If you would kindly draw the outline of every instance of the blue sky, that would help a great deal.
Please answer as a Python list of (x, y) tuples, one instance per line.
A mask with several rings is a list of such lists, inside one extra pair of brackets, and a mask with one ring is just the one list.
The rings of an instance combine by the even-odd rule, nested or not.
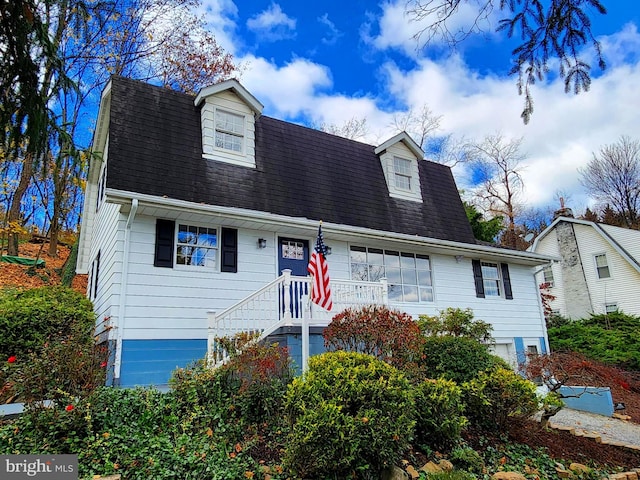
[[(593, 30), (602, 45), (608, 68), (603, 72), (594, 69), (591, 90), (578, 96), (565, 94), (561, 79), (552, 79), (534, 88), (535, 113), (526, 127), (519, 117), (524, 102), (517, 92), (514, 77), (507, 76), (513, 42), (494, 32), (495, 22), (502, 16), (498, 11), (486, 26), (484, 34), (470, 37), (454, 53), (437, 43), (427, 50), (417, 50), (413, 36), (420, 25), (409, 21), (404, 11), (406, 0), (370, 1), (356, 0), (315, 2), (255, 0), (204, 0), (203, 9), (218, 41), (242, 66), (241, 83), (265, 105), (265, 115), (309, 125), (331, 124), (339, 126), (351, 119), (367, 119), (368, 134), (362, 140), (377, 145), (395, 134), (391, 123), (394, 116), (425, 105), (442, 119), (436, 135), (478, 139), (499, 132), (506, 138), (523, 138), (521, 152), (526, 155), (522, 172), (526, 189), (522, 201), (537, 207), (558, 207), (556, 196), (561, 192), (578, 214), (590, 203), (578, 179), (578, 168), (585, 165), (603, 145), (614, 143), (624, 134), (639, 140), (640, 110), (640, 4), (618, 0), (603, 0), (609, 14), (594, 18)], [(469, 173), (459, 165), (454, 171), (459, 188), (469, 188)], [(463, 11), (457, 20), (463, 25), (472, 17), (472, 12)], [(593, 52), (587, 49), (584, 56), (594, 65)]]

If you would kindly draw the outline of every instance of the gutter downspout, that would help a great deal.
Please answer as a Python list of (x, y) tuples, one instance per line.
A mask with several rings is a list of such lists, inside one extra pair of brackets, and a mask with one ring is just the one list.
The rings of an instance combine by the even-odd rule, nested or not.
[(119, 297), (119, 311), (118, 315), (119, 319), (117, 331), (116, 348), (114, 366), (114, 386), (119, 386), (120, 382), (120, 375), (122, 359), (122, 345), (126, 316), (126, 295), (128, 283), (128, 279), (130, 244), (131, 227), (138, 209), (138, 199), (133, 198), (131, 204), (131, 209), (125, 226), (124, 237), (122, 273), (121, 285)]

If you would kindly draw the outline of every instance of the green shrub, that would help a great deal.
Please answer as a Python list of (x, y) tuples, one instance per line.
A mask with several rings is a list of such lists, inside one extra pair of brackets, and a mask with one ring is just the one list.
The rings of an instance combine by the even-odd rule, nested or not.
[(61, 275), (61, 284), (67, 287), (71, 287), (74, 278), (76, 274), (76, 266), (78, 253), (79, 243), (79, 238), (74, 243), (67, 259), (65, 262)]
[(325, 346), (331, 350), (342, 350), (369, 354), (396, 367), (415, 378), (422, 378), (422, 374), (420, 369), (424, 337), (421, 333), (418, 324), (410, 315), (382, 306), (366, 306), (359, 309), (347, 309), (333, 317), (332, 321), (324, 331)]
[(479, 320), (474, 320), (474, 316), (473, 312), (470, 308), (465, 309), (449, 307), (435, 316), (419, 315), (419, 325), (423, 333), (428, 336), (439, 336), (444, 335), (449, 336), (470, 338), (482, 343), (491, 342), (493, 326), (489, 323)]
[(338, 351), (310, 357), (308, 370), (303, 376), (295, 379), (290, 386), (286, 398), (286, 409), (291, 430), (285, 453), (285, 462), (298, 477), (307, 478), (376, 478), (384, 467), (395, 464), (411, 442), (414, 425), (414, 406), (409, 382), (399, 370), (369, 355), (358, 353)]
[(38, 352), (31, 352), (16, 361), (17, 367), (6, 381), (7, 389), (5, 393), (13, 396), (23, 402), (38, 402), (45, 399), (64, 402), (69, 398), (80, 398), (88, 396), (94, 389), (104, 384), (106, 376), (108, 350), (104, 344), (99, 346), (95, 345), (93, 331), (86, 331), (82, 325), (74, 324), (67, 335), (45, 342)]
[(508, 431), (510, 419), (525, 419), (534, 414), (538, 409), (538, 401), (535, 384), (525, 379), (510, 369), (497, 368), (489, 371), (482, 372), (474, 379), (461, 385), (465, 400), (467, 417), (472, 424), (491, 431)]
[(245, 424), (252, 424), (270, 422), (279, 423), (282, 419), (282, 408), (288, 385), (294, 376), (287, 350), (275, 344), (246, 344), (236, 351), (228, 362), (219, 368), (210, 368), (205, 361), (197, 362), (188, 367), (174, 370), (170, 383), (179, 409), (195, 418), (201, 416), (204, 421), (211, 422), (215, 418), (217, 423), (233, 419)]
[(449, 459), (456, 469), (459, 469), (474, 474), (481, 475), (485, 469), (485, 465), (481, 455), (473, 449), (469, 447), (460, 447), (452, 450), (449, 456)]
[(428, 376), (432, 378), (444, 377), (457, 383), (468, 381), (475, 377), (478, 373), (494, 366), (497, 361), (489, 351), (487, 346), (471, 338), (463, 337), (455, 337), (450, 335), (427, 337), (424, 347), (424, 358), (423, 362)]
[(21, 291), (13, 289), (0, 291), (0, 358), (14, 355), (20, 357), (24, 356), (29, 352), (38, 353), (46, 342), (70, 335), (75, 327), (88, 333), (93, 326), (95, 321), (92, 304), (85, 296), (69, 288), (57, 286), (49, 286)]
[(454, 445), (460, 440), (461, 432), (467, 421), (463, 414), (465, 404), (462, 402), (461, 389), (452, 381), (444, 379), (433, 380), (429, 379), (416, 386), (414, 392), (416, 415), (416, 438), (418, 445), (441, 451), (448, 449)]
[(601, 325), (595, 325), (589, 322), (575, 321), (567, 325), (547, 330), (552, 351), (571, 351), (581, 353), (589, 358), (612, 366), (616, 366), (626, 370), (633, 371), (640, 370), (640, 338), (637, 334), (639, 327), (620, 326), (608, 328)]

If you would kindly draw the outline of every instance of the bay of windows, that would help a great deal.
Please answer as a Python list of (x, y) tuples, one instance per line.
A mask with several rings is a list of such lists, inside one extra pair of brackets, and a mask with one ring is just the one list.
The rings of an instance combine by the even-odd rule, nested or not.
[(211, 228), (180, 224), (178, 228), (178, 233), (176, 247), (176, 263), (179, 265), (185, 265), (203, 267), (216, 267), (218, 254), (218, 237), (216, 228)]
[(433, 290), (431, 268), (429, 256), (403, 252), (362, 247), (352, 246), (350, 250), (351, 276), (352, 280), (376, 282), (383, 278), (387, 278), (388, 286), (389, 300), (393, 302), (433, 302)]

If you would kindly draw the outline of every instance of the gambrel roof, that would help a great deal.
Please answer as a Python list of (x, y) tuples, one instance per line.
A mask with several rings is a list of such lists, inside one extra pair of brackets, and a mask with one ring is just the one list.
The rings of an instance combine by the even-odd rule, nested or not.
[(474, 244), (476, 244), (450, 169), (446, 166), (425, 160), (418, 161), (422, 203), (390, 197), (375, 146), (347, 139), (262, 115), (257, 117), (255, 125), (255, 169), (203, 159), (199, 106), (194, 105), (194, 97), (134, 80), (114, 76), (111, 86), (108, 165), (106, 187), (113, 190), (138, 193), (196, 203), (245, 209), (383, 231)]

